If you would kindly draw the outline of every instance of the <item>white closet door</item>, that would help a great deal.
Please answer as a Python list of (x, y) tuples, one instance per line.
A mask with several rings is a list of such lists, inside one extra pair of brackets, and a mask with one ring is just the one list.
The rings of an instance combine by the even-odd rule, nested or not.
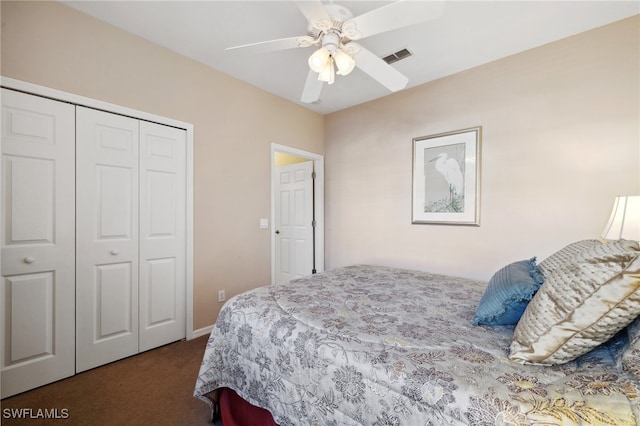
[(140, 315), (140, 352), (187, 337), (186, 336), (185, 299), (186, 281), (186, 134), (184, 130), (142, 121), (140, 125)]
[(138, 120), (77, 106), (77, 140), (76, 144), (77, 202), (76, 241), (77, 252), (76, 279), (77, 298), (76, 315), (76, 372), (82, 371), (138, 353), (138, 177)]
[(74, 255), (74, 154), (74, 106), (9, 90), (2, 89), (2, 166), (1, 189), (2, 195), (1, 262), (2, 282), (0, 292), (1, 319), (0, 332), (2, 368), (2, 398), (73, 375), (74, 371), (74, 332), (75, 328)]

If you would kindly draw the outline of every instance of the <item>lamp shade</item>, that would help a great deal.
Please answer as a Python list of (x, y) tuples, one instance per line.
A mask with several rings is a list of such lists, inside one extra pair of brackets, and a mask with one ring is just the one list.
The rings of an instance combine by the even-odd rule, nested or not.
[(315, 52), (309, 57), (308, 62), (310, 69), (315, 72), (320, 73), (326, 66), (329, 59), (330, 53), (326, 47), (322, 47)]
[(640, 195), (632, 196), (620, 196), (616, 197), (609, 220), (602, 233), (603, 238), (609, 240), (615, 240), (622, 239), (640, 241)]

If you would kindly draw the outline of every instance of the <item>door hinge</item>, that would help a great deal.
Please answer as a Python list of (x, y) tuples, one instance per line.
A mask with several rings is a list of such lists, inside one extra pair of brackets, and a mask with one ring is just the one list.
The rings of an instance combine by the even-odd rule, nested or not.
[(313, 220), (311, 225), (315, 228), (316, 226), (316, 220)]
[(314, 170), (311, 175), (312, 179), (316, 179), (316, 173)]

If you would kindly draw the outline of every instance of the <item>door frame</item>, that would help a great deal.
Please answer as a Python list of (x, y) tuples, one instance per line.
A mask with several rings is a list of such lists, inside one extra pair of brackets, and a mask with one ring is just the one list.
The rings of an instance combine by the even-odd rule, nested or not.
[[(314, 243), (315, 259), (315, 268), (317, 273), (324, 271), (324, 156), (279, 144), (271, 143), (271, 166), (271, 211), (270, 213), (272, 228), (275, 223), (276, 214), (275, 197), (275, 189), (276, 173), (275, 156), (277, 152), (295, 156), (308, 160), (313, 161), (316, 175), (314, 183), (314, 209), (316, 226), (314, 231), (315, 233)], [(271, 251), (271, 285), (275, 284), (276, 280), (276, 258), (275, 254), (276, 240), (274, 231), (270, 233)]]
[(186, 287), (186, 305), (185, 309), (186, 321), (186, 339), (190, 340), (196, 337), (193, 328), (193, 258), (194, 197), (194, 146), (194, 133), (193, 124), (169, 118), (90, 98), (35, 84), (2, 76), (0, 76), (0, 87), (6, 88), (91, 108), (110, 112), (134, 118), (183, 129), (186, 131)]

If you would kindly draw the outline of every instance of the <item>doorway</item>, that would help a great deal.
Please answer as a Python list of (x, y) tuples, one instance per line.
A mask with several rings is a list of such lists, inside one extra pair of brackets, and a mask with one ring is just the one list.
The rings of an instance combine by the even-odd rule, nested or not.
[(312, 217), (313, 223), (312, 250), (297, 250), (293, 244), (292, 248), (297, 256), (304, 256), (304, 260), (298, 257), (298, 263), (312, 265), (308, 274), (324, 271), (324, 170), (323, 157), (324, 156), (277, 144), (271, 144), (271, 221), (272, 225), (271, 240), (271, 283), (275, 284), (288, 275), (279, 273), (282, 253), (280, 242), (279, 218), (281, 217), (281, 201), (278, 193), (279, 181), (278, 171), (281, 164), (291, 168), (291, 164), (300, 164), (312, 162), (314, 175), (312, 193)]

